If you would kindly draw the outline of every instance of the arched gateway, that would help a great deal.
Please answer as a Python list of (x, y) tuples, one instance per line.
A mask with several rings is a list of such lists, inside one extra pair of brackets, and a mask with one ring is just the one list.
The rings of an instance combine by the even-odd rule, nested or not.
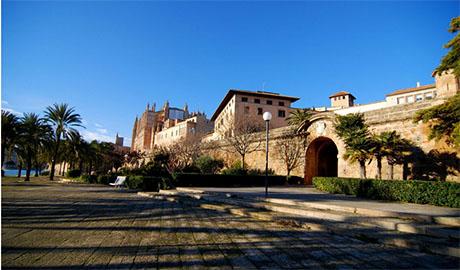
[(312, 184), (312, 178), (315, 176), (337, 176), (338, 168), (338, 149), (336, 145), (333, 140), (327, 137), (320, 136), (314, 140), (308, 145), (305, 157), (305, 184)]

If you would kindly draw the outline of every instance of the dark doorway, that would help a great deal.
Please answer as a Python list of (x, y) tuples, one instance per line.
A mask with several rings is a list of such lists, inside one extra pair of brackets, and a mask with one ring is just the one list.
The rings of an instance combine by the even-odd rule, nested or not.
[(306, 152), (305, 169), (305, 184), (311, 185), (313, 176), (328, 176), (332, 177), (337, 176), (338, 170), (338, 158), (337, 160), (338, 151), (337, 147), (334, 142), (330, 139), (326, 137), (319, 137), (312, 141), (309, 145)]

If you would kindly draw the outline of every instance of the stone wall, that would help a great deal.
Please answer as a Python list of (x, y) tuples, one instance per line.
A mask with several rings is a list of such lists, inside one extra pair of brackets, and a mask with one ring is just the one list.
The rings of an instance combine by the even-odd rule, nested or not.
[[(366, 121), (373, 133), (377, 133), (396, 130), (403, 137), (413, 142), (418, 146), (426, 153), (433, 149), (440, 151), (448, 151), (449, 149), (444, 143), (428, 139), (429, 128), (425, 124), (419, 123), (414, 123), (413, 119), (417, 111), (442, 103), (443, 99), (434, 100), (396, 106), (364, 113)], [(345, 146), (342, 140), (335, 134), (333, 122), (335, 118), (335, 114), (331, 112), (318, 113), (312, 120), (308, 130), (309, 134), (305, 151), (305, 157), (296, 169), (291, 172), (291, 175), (306, 177), (306, 183), (310, 183), (308, 168), (312, 161), (318, 158), (317, 152), (321, 150), (312, 150), (313, 146), (319, 141), (331, 140), (337, 148), (337, 156), (338, 176), (345, 177), (359, 177), (359, 165), (356, 163), (351, 163), (343, 159), (345, 151)], [(275, 150), (276, 141), (280, 139), (282, 134), (286, 133), (290, 127), (284, 127), (270, 130), (269, 157), (269, 167), (274, 170), (278, 174), (286, 174), (286, 170), (285, 165)], [(260, 150), (247, 155), (246, 162), (250, 168), (265, 169), (265, 132), (259, 134), (259, 141), (253, 143), (260, 144)], [(228, 165), (239, 159), (239, 155), (234, 153), (233, 148), (222, 141), (213, 145), (208, 151), (210, 155), (224, 159)], [(376, 163), (374, 159), (366, 168), (368, 178), (375, 178), (377, 174)], [(394, 179), (403, 179), (402, 166), (397, 164), (394, 168)], [(382, 175), (383, 178), (388, 178), (389, 169), (386, 160), (383, 160)], [(453, 181), (460, 181), (460, 176), (450, 175), (447, 179)], [(460, 159), (460, 151), (457, 150), (457, 155)]]

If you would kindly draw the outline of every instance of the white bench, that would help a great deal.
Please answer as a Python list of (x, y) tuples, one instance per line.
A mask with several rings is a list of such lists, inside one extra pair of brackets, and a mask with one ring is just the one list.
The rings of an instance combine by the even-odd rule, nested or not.
[(119, 187), (121, 188), (123, 185), (124, 187), (124, 183), (126, 180), (126, 176), (117, 176), (117, 177), (114, 183), (108, 183), (112, 186)]

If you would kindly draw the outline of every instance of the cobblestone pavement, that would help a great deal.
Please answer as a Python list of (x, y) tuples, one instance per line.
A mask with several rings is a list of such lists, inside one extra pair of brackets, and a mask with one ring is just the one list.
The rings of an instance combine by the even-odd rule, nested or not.
[(416, 251), (385, 247), (341, 236), (289, 227), (270, 222), (246, 218), (166, 201), (150, 200), (125, 191), (119, 191), (103, 186), (76, 184), (62, 184), (38, 181), (28, 184), (2, 179), (2, 269), (58, 269), (105, 268), (114, 269), (166, 268), (223, 269), (238, 268), (242, 269), (259, 268), (279, 269), (284, 268), (382, 269), (421, 268), (459, 268), (459, 261), (453, 258), (425, 254)]

